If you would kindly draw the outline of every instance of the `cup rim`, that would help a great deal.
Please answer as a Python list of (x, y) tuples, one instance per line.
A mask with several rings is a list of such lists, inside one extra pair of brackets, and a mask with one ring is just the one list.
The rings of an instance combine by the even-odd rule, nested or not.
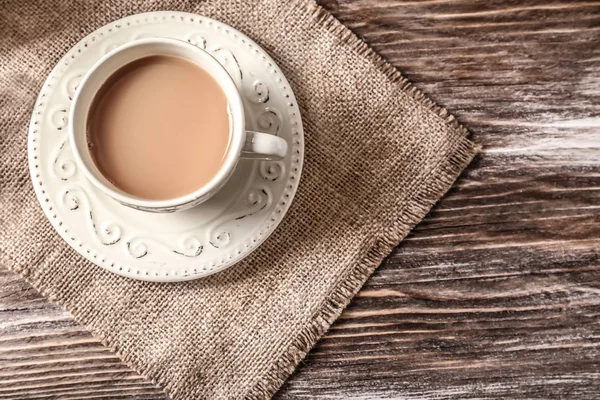
[[(86, 73), (81, 80), (74, 95), (68, 117), (69, 141), (77, 164), (83, 171), (86, 177), (97, 187), (106, 194), (120, 202), (141, 209), (161, 209), (178, 208), (194, 202), (219, 188), (227, 179), (237, 164), (243, 148), (245, 128), (245, 118), (242, 100), (235, 83), (225, 68), (208, 52), (190, 43), (175, 38), (148, 38), (135, 40), (120, 46), (101, 57)], [(85, 86), (103, 64), (114, 57), (133, 48), (153, 44), (164, 44), (182, 47), (194, 52), (210, 64), (223, 72), (223, 76), (235, 90), (227, 90), (220, 80), (215, 79), (225, 94), (229, 104), (231, 119), (234, 126), (231, 131), (232, 138), (226, 159), (222, 166), (209, 182), (194, 191), (180, 197), (162, 200), (153, 200), (140, 198), (115, 189), (96, 177), (89, 169), (80, 152), (76, 142), (76, 133), (73, 121), (79, 105), (79, 98)], [(188, 61), (204, 69), (204, 67), (196, 62), (184, 57)], [(131, 60), (119, 67), (120, 68), (136, 60)], [(105, 81), (117, 71), (114, 71), (103, 80)], [(148, 55), (140, 58), (152, 56)]]

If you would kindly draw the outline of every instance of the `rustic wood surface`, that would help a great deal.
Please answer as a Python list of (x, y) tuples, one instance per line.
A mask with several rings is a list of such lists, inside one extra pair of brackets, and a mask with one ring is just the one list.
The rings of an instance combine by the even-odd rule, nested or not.
[[(306, 398), (499, 399), (600, 398), (600, 2), (535, 0), (522, 1), (416, 0), (328, 0), (321, 3), (440, 104), (444, 105), (468, 126), (485, 149), (454, 187), (373, 276), (354, 301), (276, 397), (280, 399)], [(46, 301), (18, 277), (0, 267), (0, 399), (166, 399), (160, 391), (125, 366), (62, 310)]]

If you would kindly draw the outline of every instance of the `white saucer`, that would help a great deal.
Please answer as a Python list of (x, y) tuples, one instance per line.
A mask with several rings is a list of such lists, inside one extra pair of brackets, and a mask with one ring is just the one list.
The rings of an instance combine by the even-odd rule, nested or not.
[[(29, 165), (36, 194), (45, 213), (56, 230), (76, 251), (95, 264), (120, 275), (150, 281), (179, 281), (195, 279), (220, 271), (238, 262), (258, 247), (278, 226), (290, 205), (298, 186), (303, 159), (303, 129), (298, 106), (289, 84), (273, 60), (253, 41), (232, 27), (198, 15), (176, 12), (154, 12), (127, 17), (104, 26), (83, 39), (63, 57), (45, 82), (34, 109), (29, 134)], [(290, 150), (285, 160), (277, 162), (242, 160), (226, 186), (212, 199), (191, 210), (169, 214), (154, 214), (135, 210), (121, 205), (94, 188), (76, 167), (67, 136), (67, 116), (73, 95), (82, 76), (102, 56), (119, 45), (145, 37), (169, 37), (186, 40), (209, 51), (228, 71), (240, 89), (247, 115), (246, 128), (276, 134), (287, 140)]]

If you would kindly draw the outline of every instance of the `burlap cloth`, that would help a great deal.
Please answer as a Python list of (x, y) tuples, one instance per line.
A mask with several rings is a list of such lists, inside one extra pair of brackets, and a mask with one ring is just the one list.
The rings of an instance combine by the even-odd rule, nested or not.
[[(175, 399), (266, 398), (275, 392), (385, 257), (442, 196), (476, 152), (476, 146), (466, 139), (467, 131), (404, 80), (402, 76), (324, 10), (311, 1), (248, 0), (195, 2), (181, 1), (106, 0), (73, 2), (57, 0), (2, 0), (0, 10), (0, 260), (35, 286), (41, 293), (66, 308), (130, 366), (165, 389)], [(27, 133), (34, 101), (47, 75), (64, 53), (89, 32), (120, 17), (151, 10), (180, 10), (201, 14), (230, 24), (253, 38), (274, 57), (292, 85), (301, 109), (305, 129), (306, 155), (300, 189), (285, 220), (269, 240), (243, 262), (211, 277), (186, 283), (164, 284), (141, 282), (117, 276), (87, 262), (64, 243), (47, 221), (34, 195), (27, 165)]]

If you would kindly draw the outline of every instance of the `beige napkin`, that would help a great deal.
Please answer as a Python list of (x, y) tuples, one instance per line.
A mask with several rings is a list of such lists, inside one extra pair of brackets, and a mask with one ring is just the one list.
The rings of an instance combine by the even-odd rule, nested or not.
[[(114, 1), (8, 0), (0, 3), (0, 261), (23, 276), (49, 298), (65, 307), (129, 365), (161, 386), (175, 399), (265, 398), (273, 394), (338, 315), (376, 267), (445, 192), (477, 151), (463, 127), (404, 80), (400, 74), (319, 6), (309, 1), (247, 0), (195, 2), (183, 1)], [(274, 57), (290, 81), (300, 106), (305, 127), (306, 157), (299, 191), (287, 217), (272, 237), (245, 261), (212, 277), (181, 284), (146, 283), (119, 277), (87, 262), (64, 243), (47, 221), (34, 195), (27, 165), (27, 129), (34, 101), (46, 77), (62, 55), (83, 36), (109, 22), (127, 15), (152, 10), (180, 10), (201, 14), (230, 24), (253, 38)]]

